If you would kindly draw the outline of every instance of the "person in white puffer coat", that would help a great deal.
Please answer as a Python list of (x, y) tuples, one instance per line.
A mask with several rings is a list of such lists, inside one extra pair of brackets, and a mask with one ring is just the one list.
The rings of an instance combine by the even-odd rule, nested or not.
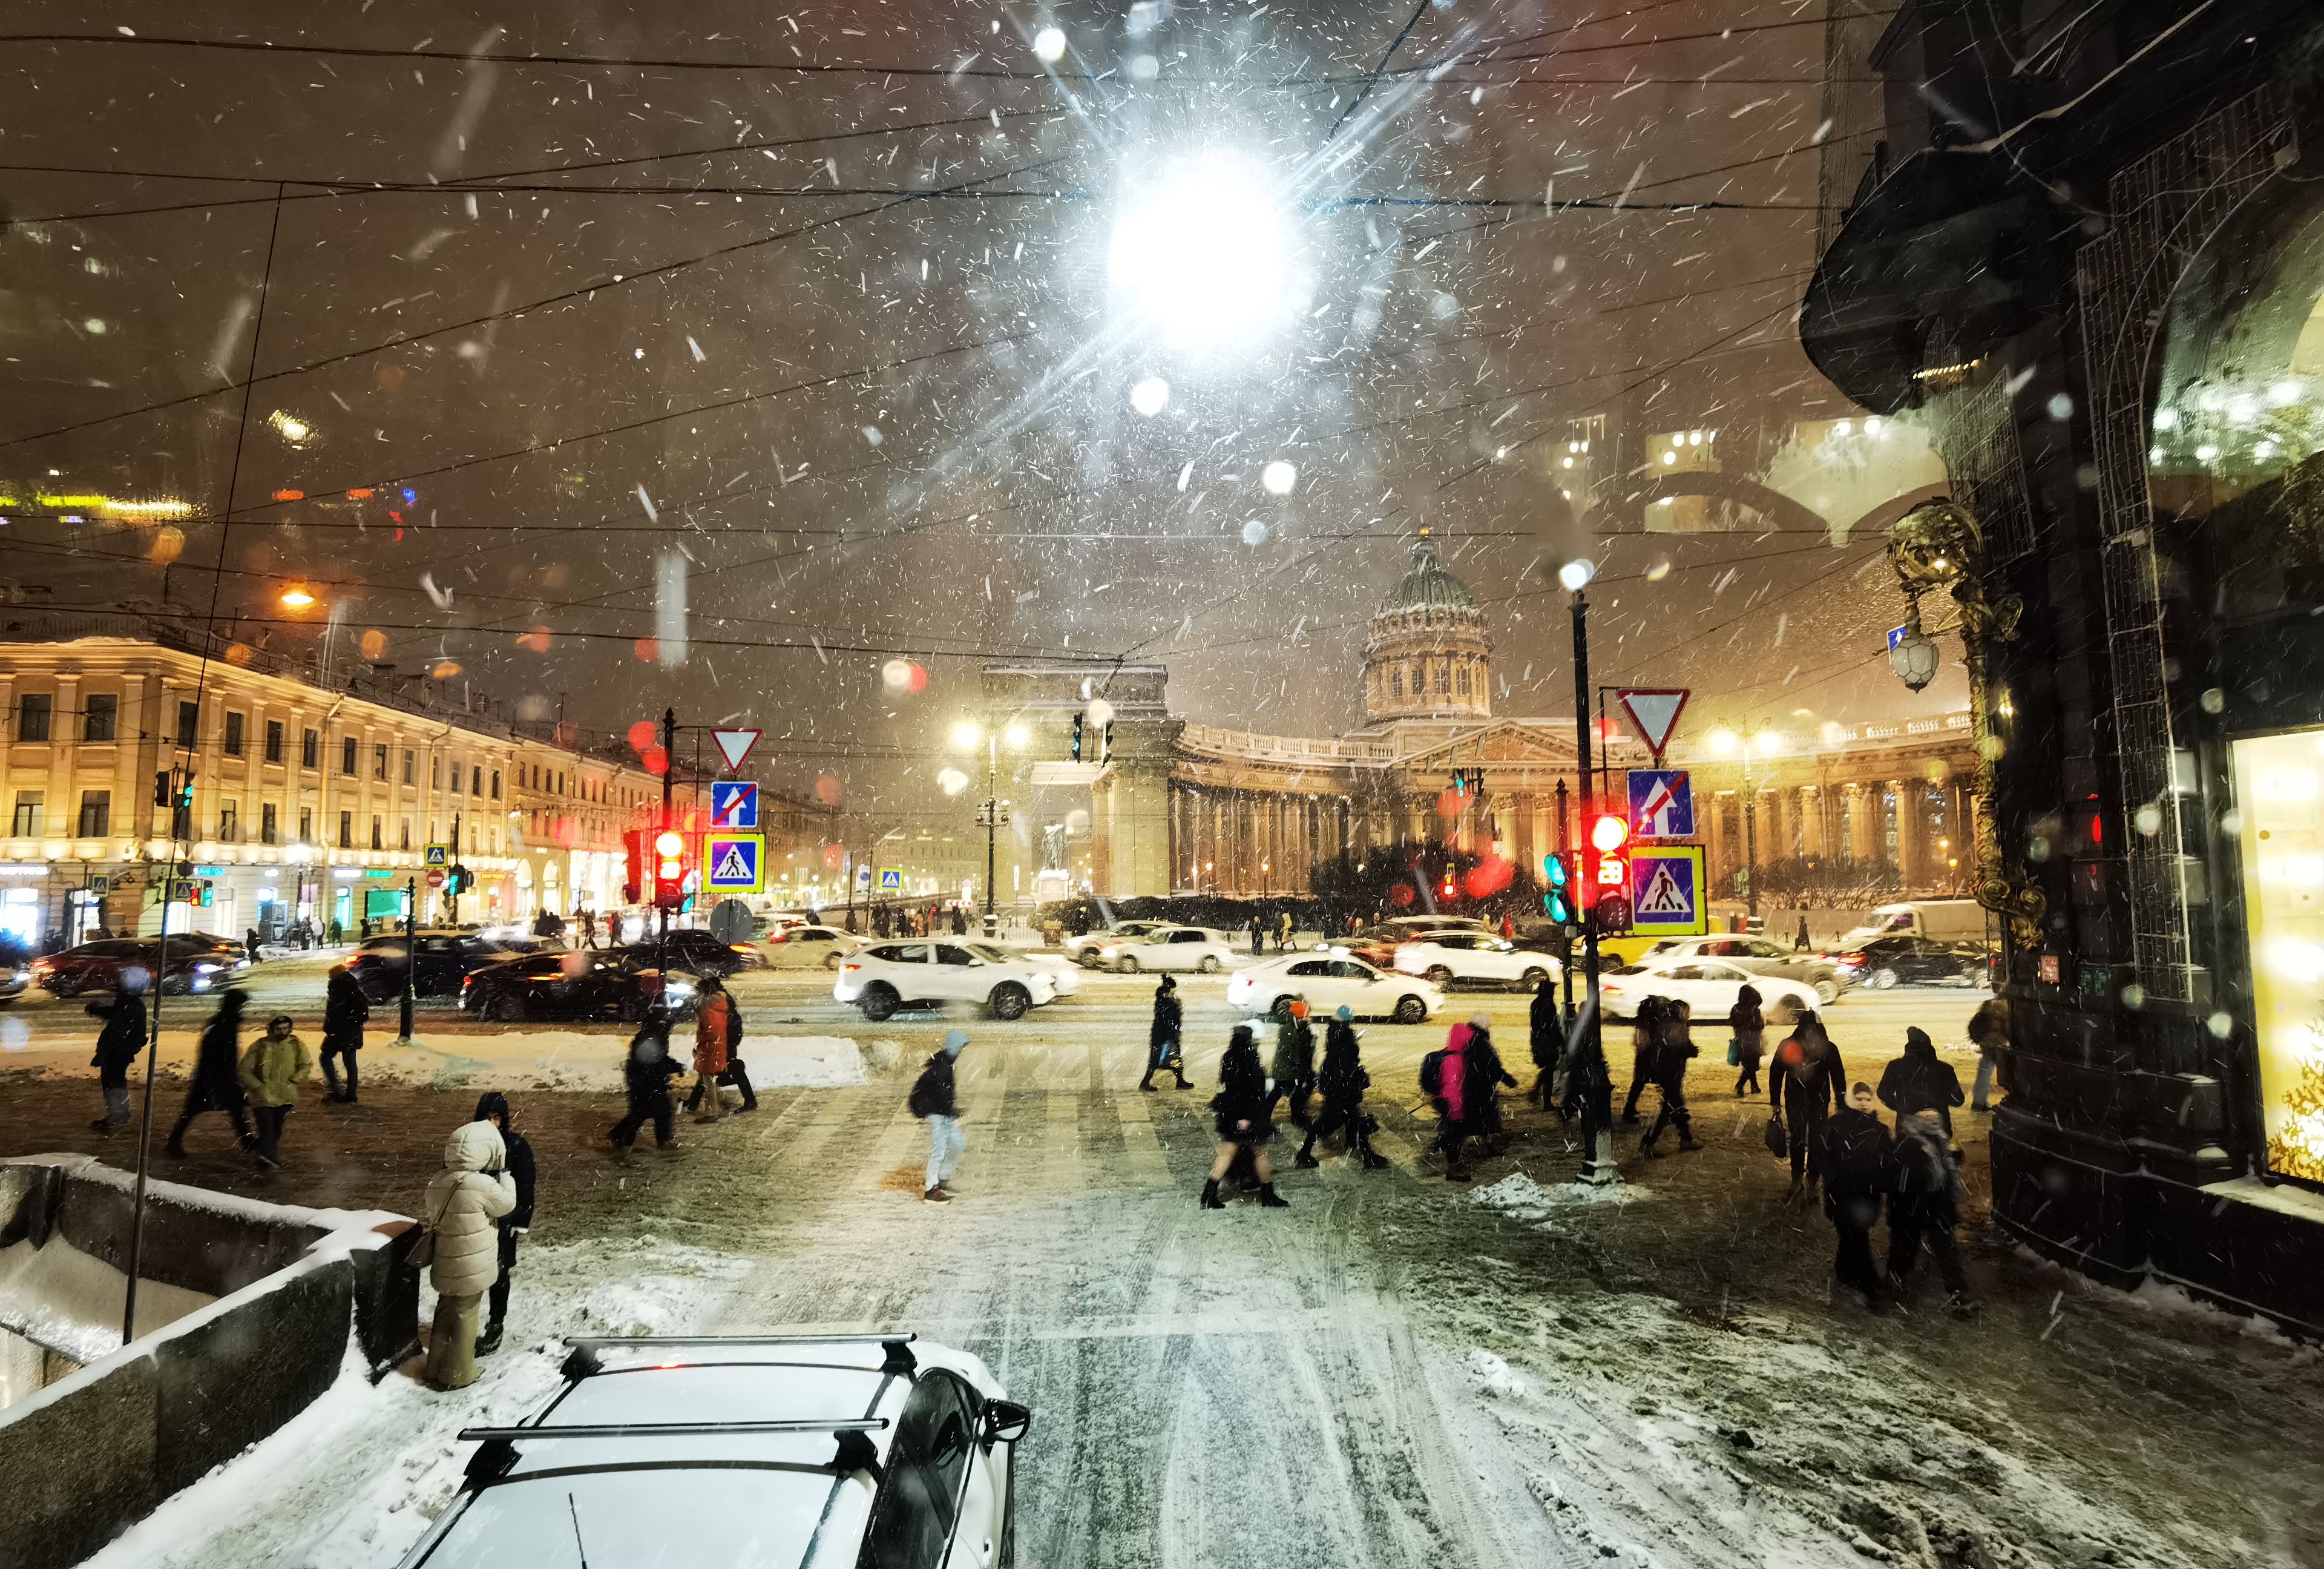
[(425, 1367), (426, 1381), (438, 1389), (462, 1389), (478, 1377), (475, 1352), (480, 1301), (500, 1270), (497, 1219), (514, 1209), (517, 1196), (513, 1180), (504, 1170), (505, 1147), (498, 1129), (489, 1121), (469, 1121), (456, 1128), (444, 1147), (443, 1169), (429, 1181), (422, 1204), (423, 1219), (435, 1241), (429, 1278), (438, 1295)]

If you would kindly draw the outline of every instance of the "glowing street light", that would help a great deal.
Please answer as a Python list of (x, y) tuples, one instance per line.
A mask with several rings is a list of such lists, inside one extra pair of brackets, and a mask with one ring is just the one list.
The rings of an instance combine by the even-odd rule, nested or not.
[(295, 610), (311, 607), (318, 602), (317, 595), (304, 584), (294, 584), (282, 590), (279, 601), (285, 606)]
[(1564, 563), (1559, 569), (1559, 582), (1569, 591), (1578, 593), (1586, 587), (1595, 576), (1594, 564), (1586, 559), (1578, 558)]
[(1293, 237), (1276, 180), (1259, 162), (1240, 152), (1214, 149), (1176, 161), (1116, 223), (1111, 240), (1107, 268), (1111, 285), (1170, 346), (1197, 353), (1245, 343), (1286, 318), (1293, 302), (1295, 274)]

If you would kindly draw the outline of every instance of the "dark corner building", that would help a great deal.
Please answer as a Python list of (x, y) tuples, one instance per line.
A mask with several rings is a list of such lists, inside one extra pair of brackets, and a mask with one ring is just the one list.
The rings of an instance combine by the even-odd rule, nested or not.
[(1986, 867), (1988, 902), (2018, 905), (2008, 964), (2012, 1042), (1991, 1143), (1996, 1219), (2033, 1249), (2113, 1283), (2160, 1280), (2324, 1333), (2324, 6), (2311, 0), (1831, 0), (1821, 257), (1801, 317), (1806, 351), (1839, 387), (1873, 411), (1927, 423), (1950, 468), (1954, 498), (1978, 523), (1941, 598), (1965, 602), (1985, 673), (1981, 723), (2000, 863)]

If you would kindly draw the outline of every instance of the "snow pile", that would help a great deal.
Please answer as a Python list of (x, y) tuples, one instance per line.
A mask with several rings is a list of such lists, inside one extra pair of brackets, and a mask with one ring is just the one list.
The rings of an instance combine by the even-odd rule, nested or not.
[[(36, 1249), (28, 1238), (0, 1250), (0, 1328), (10, 1329), (79, 1363), (92, 1362), (120, 1349), (126, 1278), (120, 1269), (78, 1249), (61, 1235), (51, 1234), (46, 1245)], [(139, 1333), (151, 1333), (211, 1303), (213, 1297), (149, 1278), (141, 1283), (138, 1297)]]
[(852, 1038), (836, 1037), (802, 1037), (747, 1035), (738, 1054), (744, 1059), (755, 1087), (834, 1087), (862, 1084), (867, 1082), (867, 1056)]
[(882, 1038), (872, 1041), (862, 1048), (862, 1056), (865, 1066), (871, 1072), (883, 1074), (893, 1070), (903, 1058), (902, 1045), (893, 1039)]
[[(512, 1029), (490, 1033), (445, 1034), (404, 1044), (391, 1040), (365, 1047), (361, 1067), (366, 1078), (451, 1089), (478, 1079), (504, 1082), (520, 1077), (535, 1089), (603, 1092), (621, 1089), (629, 1032)], [(739, 1049), (756, 1087), (835, 1087), (866, 1083), (865, 1054), (847, 1037), (747, 1035)], [(692, 1036), (682, 1032), (671, 1044), (681, 1058), (691, 1062)]]
[(1512, 1369), (1505, 1359), (1482, 1348), (1471, 1348), (1465, 1358), (1467, 1370), (1486, 1395), (1498, 1398), (1521, 1398), (1532, 1392), (1529, 1382)]
[(1472, 1202), (1528, 1225), (1547, 1223), (1557, 1212), (1580, 1208), (1627, 1204), (1643, 1195), (1643, 1190), (1624, 1182), (1597, 1185), (1572, 1182), (1554, 1187), (1544, 1187), (1521, 1172), (1516, 1172), (1471, 1194)]

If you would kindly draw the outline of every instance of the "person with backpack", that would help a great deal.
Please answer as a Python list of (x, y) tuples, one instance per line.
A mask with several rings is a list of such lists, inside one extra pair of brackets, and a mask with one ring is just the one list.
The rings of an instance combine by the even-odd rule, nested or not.
[(1470, 1071), (1467, 1052), (1474, 1026), (1465, 1022), (1451, 1027), (1446, 1046), (1424, 1057), (1419, 1067), (1419, 1087), (1431, 1100), (1440, 1117), (1440, 1130), (1433, 1147), (1445, 1155), (1445, 1181), (1464, 1183), (1472, 1179), (1460, 1159), (1471, 1129), (1469, 1115)]
[(724, 1113), (718, 1077), (727, 1070), (728, 1029), (733, 1014), (731, 1003), (717, 976), (704, 976), (696, 1014), (696, 1038), (693, 1060), (696, 1079), (686, 1103), (689, 1112), (701, 1108), (694, 1119), (697, 1124), (719, 1122)]
[(954, 1062), (969, 1039), (964, 1031), (954, 1028), (945, 1035), (939, 1050), (930, 1057), (908, 1094), (908, 1111), (927, 1122), (930, 1140), (923, 1202), (945, 1203), (952, 1199), (945, 1186), (954, 1171), (966, 1142), (959, 1126)]
[(1925, 1110), (1934, 1112), (1949, 1140), (1951, 1136), (1950, 1110), (1965, 1101), (1956, 1071), (1938, 1057), (1931, 1036), (1915, 1026), (1907, 1029), (1904, 1055), (1886, 1066), (1877, 1092), (1878, 1100), (1896, 1114), (1896, 1132), (1902, 1137), (1906, 1121)]
[(1970, 1096), (1970, 1109), (1977, 1113), (1987, 1113), (1990, 1107), (1990, 1094), (2001, 1057), (2009, 1048), (2008, 1003), (2005, 998), (1990, 998), (1973, 1013), (1967, 1030), (1970, 1041), (1977, 1046), (1980, 1054)]
[(1640, 1001), (1633, 1019), (1633, 1070), (1619, 1121), (1626, 1125), (1638, 1123), (1637, 1107), (1643, 1090), (1652, 1079), (1652, 1066), (1658, 1048), (1663, 1014), (1668, 1004), (1664, 998), (1652, 994)]
[(657, 995), (649, 1005), (646, 1016), (630, 1044), (623, 1069), (627, 1105), (624, 1116), (611, 1128), (608, 1137), (619, 1158), (627, 1160), (638, 1132), (650, 1120), (654, 1126), (659, 1150), (668, 1154), (678, 1151), (675, 1132), (676, 1110), (669, 1093), (669, 1079), (684, 1073), (684, 1067), (669, 1052), (670, 1013), (664, 999)]
[(1536, 1079), (1528, 1093), (1528, 1101), (1545, 1112), (1550, 1109), (1556, 1066), (1564, 1048), (1563, 1024), (1555, 980), (1546, 977), (1539, 983), (1529, 1010), (1529, 1046), (1531, 1059), (1536, 1070)]
[(1259, 1202), (1264, 1208), (1289, 1207), (1275, 1192), (1268, 1147), (1275, 1140), (1268, 1079), (1250, 1025), (1236, 1025), (1220, 1065), (1221, 1089), (1210, 1103), (1218, 1140), (1217, 1154), (1200, 1197), (1203, 1209), (1224, 1209), (1220, 1186), (1241, 1152), (1248, 1152), (1259, 1184)]
[(492, 1354), (502, 1345), (519, 1240), (528, 1234), (534, 1210), (536, 1164), (529, 1141), (515, 1129), (513, 1112), (504, 1094), (489, 1091), (481, 1095), (472, 1121), (490, 1123), (501, 1135), (504, 1151), (503, 1168), (514, 1184), (515, 1207), (495, 1218), (498, 1233), (498, 1272), (487, 1293), (488, 1310), (484, 1328), (475, 1347), (477, 1357)]
[(1770, 1072), (1771, 1118), (1784, 1123), (1793, 1178), (1786, 1200), (1803, 1200), (1821, 1177), (1816, 1132), (1829, 1113), (1846, 1103), (1846, 1074), (1840, 1056), (1813, 1010), (1802, 1010), (1792, 1032), (1776, 1048)]
[[(327, 975), (320, 1061), (327, 1101), (347, 1104), (357, 1103), (357, 1056), (363, 1045), (363, 1031), (370, 1015), (370, 1005), (350, 969), (343, 964), (332, 966)], [(343, 1090), (337, 1066), (341, 1060), (346, 1069)]]
[(1702, 1148), (1692, 1136), (1690, 1113), (1684, 1097), (1684, 1079), (1689, 1061), (1698, 1054), (1691, 1038), (1691, 1005), (1680, 999), (1667, 1002), (1657, 1027), (1657, 1043), (1650, 1062), (1651, 1074), (1659, 1096), (1656, 1115), (1641, 1141), (1640, 1152), (1648, 1158), (1660, 1158), (1655, 1143), (1665, 1126), (1676, 1126), (1680, 1139), (1678, 1149), (1683, 1153)]
[(1348, 1149), (1360, 1155), (1365, 1169), (1380, 1169), (1390, 1163), (1373, 1149), (1369, 1138), (1376, 1123), (1363, 1110), (1363, 1095), (1371, 1080), (1360, 1062), (1359, 1038), (1352, 1025), (1352, 1010), (1342, 1004), (1327, 1026), (1323, 1058), (1317, 1078), (1322, 1099), (1321, 1113), (1308, 1128), (1305, 1140), (1294, 1164), (1309, 1169), (1321, 1165), (1313, 1153), (1318, 1140), (1343, 1131)]
[(108, 1134), (132, 1121), (128, 1070), (145, 1047), (147, 1018), (142, 984), (134, 988), (125, 976), (109, 1001), (93, 1001), (85, 1007), (88, 1015), (104, 1020), (90, 1064), (97, 1069), (106, 1113), (90, 1124), (94, 1130)]
[(1148, 1094), (1157, 1090), (1152, 1081), (1156, 1072), (1167, 1070), (1176, 1076), (1177, 1089), (1191, 1087), (1185, 1075), (1181, 1045), (1183, 1010), (1174, 978), (1166, 974), (1158, 982), (1154, 999), (1147, 1067), (1139, 1087)]
[(208, 1111), (222, 1112), (231, 1119), (240, 1149), (251, 1149), (254, 1141), (239, 1072), (240, 1057), (239, 1028), (246, 1003), (245, 994), (236, 988), (220, 992), (217, 1009), (202, 1032), (184, 1106), (164, 1148), (171, 1158), (185, 1158), (184, 1137), (197, 1115)]
[(1277, 1026), (1277, 1041), (1269, 1069), (1272, 1084), (1269, 1112), (1277, 1100), (1288, 1104), (1290, 1123), (1305, 1131), (1311, 1122), (1305, 1107), (1314, 1084), (1314, 1035), (1308, 1020), (1309, 1009), (1305, 1000), (1292, 999)]
[(1909, 1276), (1923, 1247), (1934, 1259), (1949, 1295), (1949, 1306), (1955, 1315), (1967, 1316), (1976, 1311), (1954, 1236), (1961, 1186), (1949, 1137), (1934, 1107), (1898, 1117), (1897, 1134), (1891, 1149), (1892, 1177), (1888, 1199), (1889, 1243), (1886, 1282), (1901, 1301), (1906, 1292)]
[(1731, 1038), (1731, 1060), (1738, 1069), (1734, 1098), (1744, 1099), (1748, 1094), (1760, 1094), (1759, 1068), (1764, 1056), (1764, 1036), (1766, 1025), (1761, 995), (1747, 983), (1738, 988), (1737, 1001), (1730, 1009), (1727, 1019)]
[(1818, 1119), (1813, 1130), (1815, 1168), (1822, 1172), (1825, 1213), (1834, 1224), (1837, 1239), (1834, 1269), (1835, 1287), (1858, 1292), (1868, 1308), (1877, 1308), (1882, 1300), (1882, 1280), (1873, 1260), (1869, 1230), (1880, 1218), (1882, 1198), (1890, 1183), (1891, 1140), (1887, 1130), (1873, 1112), (1877, 1103), (1870, 1085), (1859, 1082), (1850, 1089), (1846, 1103), (1828, 1118)]

